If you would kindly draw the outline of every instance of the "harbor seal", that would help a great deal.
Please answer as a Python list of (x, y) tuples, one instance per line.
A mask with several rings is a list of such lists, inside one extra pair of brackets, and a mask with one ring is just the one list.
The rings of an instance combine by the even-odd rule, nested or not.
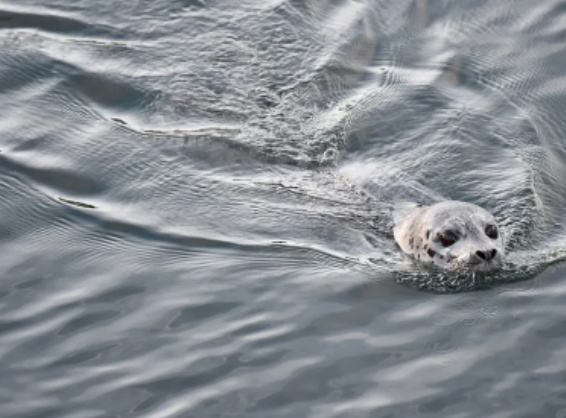
[(503, 240), (496, 220), (489, 212), (476, 205), (458, 201), (445, 201), (428, 206), (413, 206), (394, 220), (394, 237), (401, 250), (420, 264), (449, 271), (469, 272), (494, 273), (502, 267), (504, 254)]

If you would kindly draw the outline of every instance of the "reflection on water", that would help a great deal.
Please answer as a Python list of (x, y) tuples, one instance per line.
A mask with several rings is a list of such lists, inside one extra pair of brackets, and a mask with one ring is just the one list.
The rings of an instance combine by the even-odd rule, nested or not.
[[(563, 319), (566, 228), (563, 219), (566, 185), (564, 24), (564, 6), (558, 1), (445, 2), (431, 1), (244, 1), (237, 6), (225, 1), (141, 1), (121, 4), (99, 1), (24, 0), (0, 2), (0, 86), (0, 180), (2, 279), (0, 286), (0, 415), (10, 417), (243, 417), (457, 416), (543, 417), (564, 414)], [(448, 198), (473, 202), (493, 212), (504, 230), (509, 261), (483, 291), (440, 295), (413, 289), (439, 284), (444, 276), (416, 270), (399, 252), (391, 237), (391, 214), (396, 201), (408, 199), (425, 203)], [(454, 290), (484, 288), (468, 281)]]

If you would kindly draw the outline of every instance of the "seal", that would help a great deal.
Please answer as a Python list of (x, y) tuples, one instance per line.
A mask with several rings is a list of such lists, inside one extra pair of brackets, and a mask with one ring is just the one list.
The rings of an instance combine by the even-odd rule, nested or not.
[(496, 220), (490, 213), (477, 205), (458, 201), (445, 201), (428, 206), (414, 206), (394, 219), (394, 237), (401, 250), (420, 264), (431, 267), (451, 271), (493, 273), (499, 270), (503, 264), (504, 250), (503, 240)]

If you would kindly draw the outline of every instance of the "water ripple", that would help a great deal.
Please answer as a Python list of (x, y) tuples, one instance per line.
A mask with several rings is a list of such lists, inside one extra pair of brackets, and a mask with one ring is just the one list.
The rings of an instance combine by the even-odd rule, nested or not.
[[(566, 157), (564, 146), (564, 5), (556, 0), (484, 2), (273, 0), (240, 2), (186, 0), (129, 2), (6, 0), (0, 6), (0, 83), (3, 95), (0, 104), (0, 263), (4, 274), (0, 283), (0, 400), (3, 414), (12, 417), (257, 417), (446, 416), (470, 417), (561, 416), (565, 352), (558, 343), (563, 331), (565, 231), (563, 216)], [(417, 270), (396, 248), (390, 232), (394, 200), (403, 198), (428, 203), (447, 198), (471, 201), (492, 210), (502, 226), (509, 258), (502, 272), (489, 278), (452, 276)]]

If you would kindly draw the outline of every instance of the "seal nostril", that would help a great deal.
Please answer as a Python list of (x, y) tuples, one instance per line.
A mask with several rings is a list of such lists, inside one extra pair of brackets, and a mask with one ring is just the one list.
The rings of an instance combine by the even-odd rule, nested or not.
[(496, 255), (497, 254), (497, 250), (495, 249), (491, 249), (493, 250), (485, 251), (476, 251), (476, 255), (481, 259), (485, 261), (489, 261), (493, 259)]

